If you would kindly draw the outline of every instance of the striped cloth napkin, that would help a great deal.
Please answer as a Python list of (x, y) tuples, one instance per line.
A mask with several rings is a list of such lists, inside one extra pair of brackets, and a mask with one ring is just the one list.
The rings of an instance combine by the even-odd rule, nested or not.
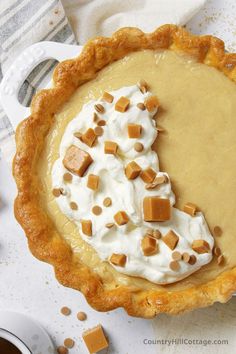
[[(69, 23), (60, 0), (0, 0), (0, 82), (3, 75), (8, 69), (19, 53), (24, 49), (35, 42), (47, 40), (72, 44), (76, 44), (76, 40)], [(28, 77), (24, 83), (19, 93), (19, 99), (21, 103), (27, 106), (30, 102), (33, 95), (48, 74), (49, 76), (55, 65), (55, 61), (51, 60), (39, 65)], [(8, 119), (0, 105), (0, 147), (3, 149), (8, 146), (7, 151), (12, 143), (14, 132), (12, 127)]]

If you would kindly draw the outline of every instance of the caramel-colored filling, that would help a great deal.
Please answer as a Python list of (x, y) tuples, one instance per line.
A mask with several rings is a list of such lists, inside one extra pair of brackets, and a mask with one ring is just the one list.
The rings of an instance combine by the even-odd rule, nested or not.
[[(108, 287), (113, 287), (118, 284), (125, 284), (145, 288), (174, 290), (205, 282), (214, 278), (223, 271), (236, 266), (236, 248), (234, 244), (236, 232), (235, 214), (236, 192), (236, 176), (235, 172), (236, 160), (236, 141), (235, 137), (236, 127), (236, 85), (217, 70), (195, 62), (192, 58), (169, 51), (156, 52), (149, 51), (133, 53), (103, 69), (95, 79), (83, 85), (77, 91), (56, 117), (56, 121), (46, 141), (39, 165), (38, 172), (43, 186), (41, 196), (43, 208), (47, 211), (60, 233), (69, 243), (79, 258), (101, 276)], [(101, 262), (97, 254), (86, 242), (82, 240), (74, 223), (67, 218), (59, 209), (52, 193), (51, 178), (51, 171), (54, 161), (58, 158), (59, 145), (65, 128), (69, 121), (80, 111), (83, 104), (91, 99), (101, 97), (104, 91), (108, 91), (135, 84), (142, 78), (148, 83), (153, 94), (157, 96), (162, 107), (158, 115), (158, 124), (164, 128), (165, 132), (160, 133), (153, 147), (158, 153), (161, 169), (169, 173), (177, 199), (177, 207), (182, 208), (188, 202), (193, 202), (202, 210), (211, 229), (218, 225), (222, 228), (223, 232), (222, 236), (216, 238), (216, 243), (221, 249), (226, 261), (220, 267), (215, 260), (192, 275), (177, 283), (166, 286), (156, 285), (143, 279), (127, 276), (117, 272), (107, 262)]]

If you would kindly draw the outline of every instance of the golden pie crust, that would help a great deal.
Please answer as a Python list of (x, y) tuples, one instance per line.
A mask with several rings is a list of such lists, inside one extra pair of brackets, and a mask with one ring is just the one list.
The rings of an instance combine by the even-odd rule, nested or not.
[(188, 288), (181, 288), (177, 291), (155, 290), (147, 288), (143, 289), (136, 286), (123, 285), (110, 289), (102, 278), (80, 260), (74, 253), (70, 246), (55, 227), (53, 222), (42, 207), (39, 196), (40, 182), (37, 173), (37, 165), (47, 136), (55, 120), (54, 116), (69, 99), (78, 87), (84, 83), (94, 78), (99, 70), (130, 53), (146, 49), (153, 50), (161, 50), (168, 49), (172, 51), (185, 53), (195, 58), (199, 62), (216, 68), (225, 74), (230, 80), (236, 81), (236, 54), (225, 53), (224, 44), (221, 40), (211, 36), (193, 36), (184, 29), (173, 25), (164, 25), (151, 34), (145, 34), (137, 28), (124, 28), (118, 31), (110, 38), (99, 37), (92, 40), (87, 43), (82, 53), (78, 58), (62, 62), (56, 68), (53, 75), (53, 88), (40, 91), (34, 98), (31, 105), (31, 116), (23, 121), (18, 127), (16, 133), (16, 142), (17, 150), (13, 164), (13, 173), (17, 184), (18, 194), (15, 203), (15, 216), (23, 228), (28, 239), (29, 247), (34, 256), (43, 261), (50, 263), (54, 267), (56, 276), (61, 284), (81, 291), (91, 306), (100, 311), (108, 311), (122, 306), (129, 315), (150, 318), (160, 313), (176, 314), (196, 308), (208, 306), (217, 301), (226, 302), (236, 289), (236, 267), (223, 272), (214, 279), (203, 284), (193, 285)]

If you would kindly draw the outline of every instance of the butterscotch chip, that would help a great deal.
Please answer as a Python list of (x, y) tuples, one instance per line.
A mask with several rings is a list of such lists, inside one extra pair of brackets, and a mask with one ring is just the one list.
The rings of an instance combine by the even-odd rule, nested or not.
[(122, 98), (121, 96), (117, 102), (116, 102), (115, 106), (115, 110), (123, 113), (124, 112), (128, 109), (130, 102), (130, 100), (126, 97), (122, 96)]
[(194, 216), (195, 215), (197, 210), (197, 206), (195, 204), (191, 203), (188, 203), (184, 205), (183, 211), (188, 214), (192, 216)]
[(218, 247), (214, 247), (214, 251), (213, 251), (216, 256), (222, 255), (221, 254), (221, 249)]
[(78, 132), (76, 132), (73, 134), (76, 138), (81, 139), (82, 135), (82, 133)]
[(146, 184), (145, 188), (148, 190), (150, 190), (154, 189), (158, 187), (162, 184), (167, 182), (167, 178), (164, 174), (163, 176), (159, 176), (155, 177), (154, 181), (151, 183)]
[(189, 253), (185, 252), (182, 254), (182, 258), (185, 263), (189, 263), (190, 257)]
[(138, 152), (142, 152), (144, 148), (143, 144), (139, 142), (136, 142), (134, 145), (134, 149)]
[(104, 146), (104, 153), (107, 154), (111, 154), (116, 155), (118, 148), (118, 144), (112, 141), (105, 141)]
[(109, 229), (115, 226), (115, 224), (113, 223), (108, 223), (104, 226), (107, 226), (105, 227)]
[(55, 188), (52, 190), (52, 194), (56, 197), (59, 197), (61, 194), (61, 190), (59, 188)]
[(148, 91), (148, 87), (149, 87), (146, 81), (142, 79), (142, 80), (139, 81), (138, 85), (140, 90), (143, 94), (147, 92)]
[(170, 269), (174, 271), (178, 271), (180, 267), (179, 263), (177, 262), (179, 261), (173, 260), (175, 261), (171, 261), (169, 265)]
[(81, 220), (82, 231), (85, 235), (90, 236), (92, 236), (92, 221), (90, 220)]
[(133, 138), (139, 138), (141, 135), (142, 130), (142, 126), (137, 124), (128, 124), (128, 134), (129, 138), (135, 139)]
[(223, 232), (222, 231), (221, 227), (219, 226), (215, 226), (213, 230), (213, 232), (214, 236), (219, 237), (221, 236)]
[(82, 336), (85, 343), (90, 354), (99, 352), (100, 351), (108, 347), (108, 342), (104, 334), (103, 329), (101, 325), (99, 325), (95, 327), (84, 332), (83, 332)]
[(102, 212), (102, 208), (99, 206), (95, 205), (92, 209), (93, 214), (95, 214), (97, 216), (101, 214)]
[(171, 207), (169, 199), (160, 198), (156, 196), (152, 196), (148, 197), (143, 198), (143, 208), (144, 220), (148, 222), (157, 221), (161, 222), (169, 220), (171, 216)]
[(95, 104), (95, 106), (94, 107), (97, 112), (102, 114), (103, 113), (105, 112), (105, 109), (103, 105), (99, 104)]
[(192, 249), (196, 252), (200, 254), (207, 253), (208, 253), (208, 252), (210, 248), (210, 247), (207, 241), (206, 241), (202, 239), (197, 239), (199, 240), (194, 240), (192, 243)]
[(99, 126), (98, 126), (94, 128), (94, 133), (95, 131), (96, 136), (102, 136), (104, 132), (103, 128)]
[(191, 265), (194, 265), (196, 263), (197, 259), (195, 255), (190, 255), (189, 261), (187, 262)]
[(140, 110), (145, 110), (146, 108), (144, 104), (145, 103), (138, 103), (137, 106)]
[(114, 98), (110, 93), (106, 92), (104, 92), (102, 98), (104, 100), (109, 103), (112, 103)]
[(158, 230), (154, 230), (153, 235), (152, 236), (157, 239), (160, 239), (162, 236), (161, 232)]
[(162, 239), (167, 246), (172, 250), (174, 250), (175, 249), (177, 245), (179, 240), (179, 236), (172, 230), (170, 230), (166, 235), (162, 237)]
[(144, 103), (146, 108), (149, 112), (153, 112), (155, 110), (160, 106), (158, 98), (155, 96), (151, 96), (147, 98)]
[(114, 216), (114, 219), (118, 225), (123, 225), (128, 223), (129, 222), (129, 218), (125, 211), (121, 211), (117, 212)]
[(100, 120), (97, 122), (97, 126), (101, 126), (99, 127), (104, 126), (106, 125), (106, 121), (104, 120)]
[(103, 205), (106, 207), (108, 207), (112, 205), (112, 201), (110, 197), (106, 197), (103, 201)]
[(87, 187), (93, 190), (97, 190), (99, 186), (99, 180), (100, 182), (99, 176), (92, 174), (91, 173), (88, 177), (87, 183)]
[(73, 210), (78, 210), (78, 207), (77, 203), (73, 202), (70, 202), (70, 208)]
[(71, 182), (72, 180), (72, 175), (69, 173), (65, 173), (63, 176), (63, 180), (66, 182)]
[(132, 180), (138, 177), (141, 171), (141, 167), (134, 161), (132, 161), (126, 166), (125, 171), (126, 177), (130, 180)]
[(84, 143), (90, 147), (92, 147), (96, 139), (96, 135), (93, 129), (91, 128), (90, 128), (82, 135), (81, 139)]
[(178, 261), (180, 261), (182, 258), (182, 256), (180, 252), (176, 251), (175, 250), (172, 254), (172, 256), (173, 260)]
[(94, 112), (93, 115), (93, 121), (96, 122), (97, 122), (99, 118), (96, 112)]
[(150, 256), (157, 253), (157, 242), (154, 238), (147, 235), (148, 236), (144, 236), (141, 242), (141, 246), (143, 251), (143, 254), (146, 256)]
[[(93, 161), (89, 153), (73, 145), (67, 149), (66, 154), (63, 160), (63, 163), (65, 167), (66, 168), (71, 172), (76, 174), (82, 178), (84, 174), (90, 165)], [(65, 174), (64, 176), (64, 181), (65, 179)]]
[(75, 343), (73, 339), (69, 338), (66, 338), (64, 341), (64, 345), (65, 347), (70, 349), (73, 348)]
[(77, 315), (77, 319), (81, 321), (83, 321), (87, 319), (87, 315), (83, 312), (78, 312)]
[(72, 313), (71, 312), (70, 308), (69, 308), (65, 306), (63, 307), (62, 307), (60, 311), (62, 315), (63, 314), (64, 316), (68, 316)]
[(220, 255), (217, 259), (218, 266), (219, 265), (223, 265), (223, 264), (225, 260), (223, 255)]
[(114, 252), (110, 258), (110, 262), (115, 265), (117, 266), (124, 267), (126, 263), (127, 258), (126, 255), (122, 254), (114, 254)]
[(57, 353), (60, 354), (68, 354), (68, 349), (67, 348), (63, 346), (59, 346), (57, 349)]
[(146, 169), (142, 171), (141, 170), (140, 176), (142, 180), (146, 183), (152, 183), (154, 180), (156, 176), (156, 172), (151, 168), (148, 168)]

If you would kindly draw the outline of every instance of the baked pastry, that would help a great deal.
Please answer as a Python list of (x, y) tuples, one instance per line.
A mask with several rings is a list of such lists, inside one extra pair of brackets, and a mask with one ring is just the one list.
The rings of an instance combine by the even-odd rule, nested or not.
[(150, 318), (161, 312), (172, 314), (210, 305), (217, 301), (226, 302), (236, 289), (236, 249), (233, 245), (236, 228), (234, 221), (236, 194), (234, 139), (236, 107), (236, 54), (225, 53), (223, 41), (211, 36), (193, 36), (184, 29), (171, 25), (165, 25), (148, 35), (135, 28), (122, 28), (110, 38), (99, 37), (88, 42), (79, 58), (60, 63), (53, 73), (53, 88), (40, 91), (34, 98), (31, 105), (32, 115), (19, 125), (16, 134), (17, 150), (12, 169), (19, 190), (15, 203), (15, 214), (26, 233), (31, 251), (36, 257), (53, 265), (57, 278), (63, 285), (80, 290), (95, 309), (106, 311), (122, 306), (130, 315)]

